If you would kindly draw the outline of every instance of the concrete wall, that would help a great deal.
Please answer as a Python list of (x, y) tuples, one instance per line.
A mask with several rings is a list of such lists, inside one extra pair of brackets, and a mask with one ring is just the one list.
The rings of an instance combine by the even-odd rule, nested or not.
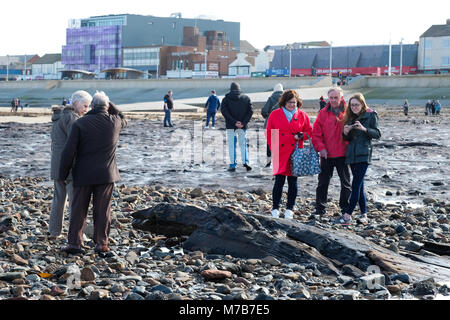
[(351, 89), (364, 88), (449, 88), (450, 92), (450, 75), (444, 74), (440, 75), (417, 75), (395, 76), (389, 76), (376, 77), (366, 76), (354, 81), (349, 85), (345, 88)]
[(303, 77), (301, 78), (261, 78), (239, 79), (196, 79), (182, 80), (178, 79), (156, 80), (70, 80), (48, 81), (24, 81), (6, 82), (0, 83), (0, 90), (29, 89), (38, 89), (47, 90), (59, 88), (60, 89), (67, 89), (76, 90), (80, 89), (87, 90), (95, 90), (101, 88), (106, 90), (121, 89), (162, 89), (167, 90), (171, 89), (175, 91), (178, 89), (205, 89), (228, 90), (233, 81), (238, 82), (244, 92), (271, 91), (277, 83), (281, 83), (286, 88), (298, 88), (304, 86), (309, 86), (318, 80), (316, 77)]

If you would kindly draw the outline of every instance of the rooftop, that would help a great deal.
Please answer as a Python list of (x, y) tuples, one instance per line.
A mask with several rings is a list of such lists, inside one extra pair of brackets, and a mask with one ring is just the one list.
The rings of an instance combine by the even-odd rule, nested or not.
[(421, 35), (421, 39), (423, 37), (437, 37), (450, 36), (450, 19), (447, 19), (447, 20), (446, 24), (442, 25), (432, 25), (425, 33)]

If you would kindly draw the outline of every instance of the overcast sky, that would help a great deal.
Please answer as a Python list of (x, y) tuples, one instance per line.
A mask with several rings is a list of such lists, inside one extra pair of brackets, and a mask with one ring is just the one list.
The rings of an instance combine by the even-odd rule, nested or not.
[(166, 1), (152, 0), (85, 0), (69, 1), (41, 0), (37, 1), (7, 0), (2, 2), (0, 24), (0, 55), (31, 54), (60, 53), (65, 41), (65, 33), (69, 19), (79, 19), (97, 15), (118, 14), (126, 13), (167, 17), (172, 13), (181, 12), (184, 18), (194, 18), (202, 15), (214, 18), (241, 23), (241, 39), (249, 41), (255, 47), (261, 49), (268, 45), (282, 45), (295, 42), (320, 41), (333, 41), (333, 46), (382, 44), (388, 44), (391, 37), (393, 43), (398, 43), (404, 38), (403, 43), (414, 43), (432, 24), (445, 24), (450, 17), (450, 0), (407, 1), (403, 0), (379, 0), (375, 1), (347, 0), (334, 1), (326, 0), (274, 0), (270, 1), (226, 0), (170, 0)]

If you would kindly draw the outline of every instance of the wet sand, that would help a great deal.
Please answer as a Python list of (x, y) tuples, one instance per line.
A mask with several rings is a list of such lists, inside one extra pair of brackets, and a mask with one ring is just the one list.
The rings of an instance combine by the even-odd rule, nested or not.
[[(263, 119), (259, 114), (259, 110), (255, 110), (255, 115), (250, 124), (249, 135), (253, 135), (249, 140), (250, 160), (254, 170), (248, 172), (240, 165), (234, 174), (226, 171), (228, 164), (228, 152), (223, 118), (219, 117), (215, 130), (204, 130), (204, 113), (182, 113), (173, 115), (174, 128), (162, 128), (163, 113), (127, 113), (129, 124), (120, 137), (117, 151), (121, 182), (127, 185), (152, 185), (159, 184), (169, 187), (202, 187), (208, 189), (216, 189), (252, 191), (261, 188), (266, 191), (271, 191), (273, 185), (272, 168), (264, 168), (266, 161), (265, 154), (266, 150), (263, 132)], [(402, 114), (399, 107), (374, 106), (380, 117), (381, 140), (374, 142), (373, 163), (369, 168), (366, 178), (366, 190), (370, 201), (376, 202), (406, 204), (414, 206), (423, 205), (423, 199), (432, 198), (442, 201), (450, 200), (450, 148), (450, 132), (449, 127), (450, 117), (444, 114), (439, 117), (423, 116), (423, 107), (411, 108), (410, 116), (406, 117)], [(45, 177), (47, 185), (51, 183), (49, 178), (50, 158), (50, 115), (44, 115), (35, 117), (0, 116), (0, 134), (2, 138), (0, 144), (0, 175), (7, 178), (24, 177)], [(317, 184), (317, 176), (299, 178), (299, 197), (309, 198), (314, 197)], [(336, 199), (339, 191), (339, 180), (336, 173), (330, 185), (330, 198)], [(317, 113), (317, 109), (305, 108), (313, 122)], [(239, 164), (240, 156), (238, 150), (237, 160)]]

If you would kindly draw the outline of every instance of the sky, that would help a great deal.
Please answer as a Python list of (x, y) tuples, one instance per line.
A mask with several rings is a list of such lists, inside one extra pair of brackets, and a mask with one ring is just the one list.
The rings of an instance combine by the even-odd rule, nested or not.
[(268, 45), (283, 45), (295, 42), (324, 41), (332, 42), (334, 46), (388, 44), (390, 40), (394, 44), (398, 44), (403, 37), (403, 44), (413, 44), (432, 24), (445, 24), (450, 17), (450, 0), (407, 1), (403, 0), (383, 0), (371, 1), (341, 0), (337, 1), (323, 0), (283, 0), (273, 1), (261, 0), (257, 1), (239, 0), (171, 0), (167, 1), (151, 0), (82, 0), (72, 1), (38, 0), (7, 0), (2, 3), (0, 23), (0, 56), (6, 55), (60, 53), (64, 42), (69, 19), (78, 19), (101, 15), (126, 13), (167, 17), (172, 13), (181, 12), (183, 18), (195, 18), (203, 15), (216, 19), (241, 23), (241, 40), (248, 40), (255, 48), (262, 49)]

